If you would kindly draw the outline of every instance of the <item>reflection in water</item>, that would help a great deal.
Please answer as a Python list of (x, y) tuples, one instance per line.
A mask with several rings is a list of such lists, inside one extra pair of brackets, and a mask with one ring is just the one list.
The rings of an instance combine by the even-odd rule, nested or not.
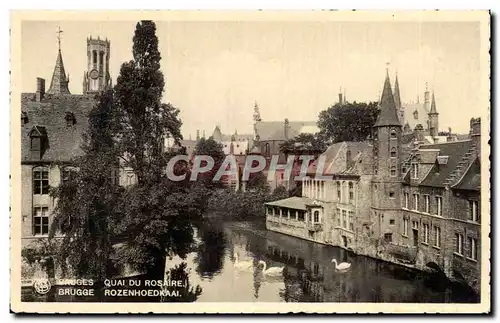
[[(419, 303), (432, 302), (479, 302), (479, 297), (467, 289), (459, 288), (439, 278), (439, 283), (429, 278), (428, 274), (412, 271), (396, 265), (353, 254), (343, 249), (318, 244), (267, 230), (261, 224), (255, 223), (211, 221), (203, 224), (197, 232), (196, 248), (183, 259), (177, 257), (167, 260), (167, 277), (188, 282), (182, 289), (180, 297), (118, 298), (104, 297), (102, 291), (95, 297), (57, 296), (57, 287), (42, 297), (23, 290), (23, 301), (36, 301), (167, 302), (191, 302), (195, 301), (208, 302), (415, 302)], [(276, 276), (265, 275), (260, 261), (264, 261), (268, 267), (284, 267), (283, 274)], [(339, 262), (352, 263), (348, 272), (338, 272), (332, 262), (333, 257)], [(235, 255), (238, 255), (238, 261), (250, 261), (252, 265), (247, 271), (235, 266)], [(142, 281), (148, 278), (138, 276)]]

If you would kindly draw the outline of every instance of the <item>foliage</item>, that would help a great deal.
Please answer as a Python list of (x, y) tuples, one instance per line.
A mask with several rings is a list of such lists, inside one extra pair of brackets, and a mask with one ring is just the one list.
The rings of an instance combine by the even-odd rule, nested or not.
[[(250, 190), (261, 190), (268, 191), (269, 189), (267, 178), (262, 171), (261, 171), (254, 173), (250, 173), (248, 178), (247, 185), (247, 189)], [(252, 165), (253, 168), (257, 165)]]
[(320, 131), (319, 135), (328, 144), (345, 141), (364, 141), (371, 133), (379, 111), (377, 102), (363, 103), (349, 102), (342, 105), (336, 104), (320, 113), (318, 124)]
[(323, 137), (318, 134), (302, 133), (295, 137), (286, 141), (280, 145), (280, 150), (284, 153), (299, 154), (303, 152), (323, 152), (327, 147)]
[[(89, 127), (84, 137), (83, 156), (73, 161), (79, 170), (67, 181), (54, 190), (53, 195), (58, 200), (51, 232), (51, 238), (57, 232), (64, 233), (63, 246), (58, 254), (62, 264), (69, 263), (78, 277), (91, 277), (95, 279), (110, 277), (118, 265), (129, 264), (135, 269), (163, 277), (166, 257), (173, 253), (184, 257), (193, 245), (193, 225), (204, 212), (208, 197), (206, 187), (189, 182), (189, 171), (187, 163), (176, 163), (174, 173), (188, 175), (185, 181), (170, 181), (164, 172), (173, 153), (164, 151), (164, 136), (168, 135), (178, 143), (182, 138), (180, 132), (181, 122), (178, 117), (179, 111), (169, 104), (161, 103), (165, 83), (160, 67), (160, 56), (155, 24), (151, 21), (142, 21), (137, 24), (133, 41), (133, 60), (123, 64), (113, 91), (102, 94), (89, 116)], [(137, 179), (137, 183), (126, 188), (118, 186), (115, 177), (118, 167), (131, 168)], [(113, 248), (113, 237), (125, 237), (123, 248)]]
[(209, 200), (209, 209), (215, 212), (230, 218), (232, 220), (249, 220), (254, 218), (263, 217), (265, 214), (264, 203), (283, 199), (289, 197), (287, 190), (282, 186), (278, 186), (270, 195), (268, 189), (259, 189), (243, 191), (234, 191), (229, 189), (216, 191)]
[(55, 255), (59, 251), (60, 245), (57, 240), (41, 239), (37, 239), (32, 245), (22, 248), (21, 253), (22, 258), (27, 264), (32, 265), (35, 261), (39, 261), (45, 258), (51, 257)]
[[(203, 155), (210, 156), (214, 159), (214, 166), (211, 170), (204, 173), (200, 173), (197, 177), (197, 181), (202, 182), (207, 188), (221, 187), (221, 181), (214, 183), (213, 179), (225, 159), (225, 155), (222, 149), (222, 145), (218, 143), (211, 137), (207, 139), (201, 138), (197, 143), (194, 151), (194, 155), (197, 156)], [(206, 160), (201, 162), (201, 167), (205, 167), (207, 164)]]

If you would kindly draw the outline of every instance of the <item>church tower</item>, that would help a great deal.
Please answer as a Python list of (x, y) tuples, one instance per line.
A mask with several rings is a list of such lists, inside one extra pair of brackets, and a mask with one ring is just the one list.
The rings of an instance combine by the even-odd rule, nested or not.
[(401, 151), (402, 127), (399, 119), (394, 96), (391, 87), (388, 70), (387, 72), (379, 105), (379, 114), (373, 129), (374, 133), (373, 138), (373, 168), (374, 175), (372, 181), (372, 204), (374, 220), (377, 224), (379, 237), (383, 238), (387, 241), (394, 241), (391, 239), (397, 239), (397, 234), (392, 234), (396, 229), (394, 224), (399, 215), (398, 211), (401, 207)]
[(430, 111), (428, 115), (429, 119), (429, 132), (432, 137), (434, 137), (438, 135), (439, 129), (439, 125), (438, 121), (439, 113), (437, 112), (435, 98), (434, 91), (432, 94), (432, 100), (431, 107)]
[(102, 40), (98, 37), (96, 40), (91, 37), (87, 39), (87, 71), (84, 72), (83, 83), (83, 94), (91, 94), (106, 90), (111, 87), (111, 79), (109, 71), (110, 43), (108, 40)]

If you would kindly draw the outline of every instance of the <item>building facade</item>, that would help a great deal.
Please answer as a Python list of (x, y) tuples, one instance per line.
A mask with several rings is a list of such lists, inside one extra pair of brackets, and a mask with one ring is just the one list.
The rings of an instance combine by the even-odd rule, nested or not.
[(480, 190), (480, 119), (471, 119), (469, 137), (464, 140), (452, 140), (440, 143), (430, 143), (422, 136), (406, 142), (397, 108), (397, 91), (393, 92), (388, 74), (384, 83), (380, 104), (380, 113), (373, 129), (373, 136), (365, 142), (343, 142), (332, 145), (310, 166), (307, 179), (302, 179), (302, 196), (266, 203), (266, 225), (268, 229), (312, 241), (344, 248), (354, 252), (416, 269), (436, 272), (480, 290), (481, 219)]

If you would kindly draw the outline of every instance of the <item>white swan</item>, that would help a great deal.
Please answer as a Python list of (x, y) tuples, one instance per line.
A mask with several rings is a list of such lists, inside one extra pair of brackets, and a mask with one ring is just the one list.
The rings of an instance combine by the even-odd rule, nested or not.
[(335, 258), (331, 260), (333, 264), (334, 262), (336, 270), (341, 271), (346, 271), (350, 269), (351, 265), (350, 263), (344, 262), (337, 264), (337, 260)]
[(238, 254), (236, 252), (234, 255), (235, 260), (234, 265), (235, 268), (242, 270), (249, 270), (253, 268), (253, 262), (251, 261), (245, 261), (239, 262)]
[(267, 267), (266, 263), (262, 260), (261, 259), (258, 263), (263, 265), (262, 273), (265, 275), (274, 276), (278, 276), (283, 274), (284, 267), (271, 267), (267, 269)]

